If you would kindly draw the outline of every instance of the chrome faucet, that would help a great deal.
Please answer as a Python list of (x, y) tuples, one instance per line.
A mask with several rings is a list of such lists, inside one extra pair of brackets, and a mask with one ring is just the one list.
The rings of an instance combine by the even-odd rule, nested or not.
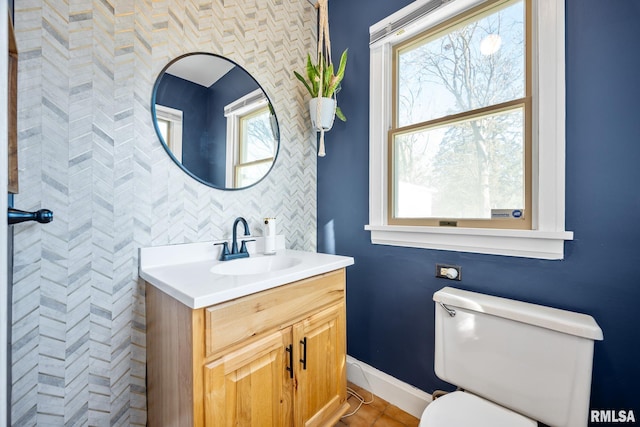
[(241, 258), (250, 257), (246, 245), (247, 242), (253, 241), (256, 239), (242, 239), (240, 250), (238, 250), (237, 235), (237, 227), (239, 223), (242, 223), (244, 227), (244, 236), (250, 236), (250, 230), (247, 221), (242, 217), (237, 217), (233, 224), (231, 253), (229, 250), (227, 242), (217, 243), (215, 245), (223, 245), (220, 261), (224, 261)]

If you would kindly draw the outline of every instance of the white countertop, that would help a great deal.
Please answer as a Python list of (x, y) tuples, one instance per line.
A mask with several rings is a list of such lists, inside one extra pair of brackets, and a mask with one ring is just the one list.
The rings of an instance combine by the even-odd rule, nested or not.
[[(255, 252), (255, 245), (249, 245), (250, 257), (287, 257), (296, 258), (297, 265), (276, 271), (257, 274), (231, 275), (214, 274), (209, 270), (221, 262), (217, 259), (221, 247), (212, 245), (214, 242), (199, 243), (172, 245), (147, 248), (140, 248), (139, 265), (139, 273), (140, 277), (167, 294), (175, 298), (190, 308), (196, 309), (220, 303), (265, 290), (352, 265), (355, 260), (351, 257), (284, 249), (279, 249), (276, 255), (264, 255)], [(223, 263), (234, 263), (233, 259)]]

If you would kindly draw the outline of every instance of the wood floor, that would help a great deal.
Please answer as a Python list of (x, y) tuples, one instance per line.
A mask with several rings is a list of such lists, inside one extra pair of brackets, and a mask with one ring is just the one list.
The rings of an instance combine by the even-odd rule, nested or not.
[[(368, 427), (372, 426), (379, 427), (417, 427), (420, 421), (411, 415), (399, 409), (399, 408), (376, 396), (373, 396), (373, 402), (367, 405), (363, 404), (355, 414), (344, 418), (334, 427), (343, 427), (347, 426), (356, 427)], [(354, 390), (368, 402), (373, 394), (363, 389), (350, 383), (348, 386)], [(350, 396), (348, 400), (351, 407), (349, 413), (357, 408), (359, 402), (354, 396)]]

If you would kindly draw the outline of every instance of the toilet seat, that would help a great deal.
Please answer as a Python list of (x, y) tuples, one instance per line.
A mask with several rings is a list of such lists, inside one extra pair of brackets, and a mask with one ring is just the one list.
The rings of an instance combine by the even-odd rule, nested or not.
[(537, 427), (537, 422), (496, 404), (467, 392), (457, 391), (442, 396), (428, 405), (422, 415), (419, 427)]

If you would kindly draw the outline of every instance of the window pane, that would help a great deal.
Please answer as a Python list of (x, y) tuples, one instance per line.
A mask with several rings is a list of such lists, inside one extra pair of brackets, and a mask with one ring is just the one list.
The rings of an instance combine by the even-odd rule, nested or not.
[(525, 209), (524, 156), (524, 106), (475, 118), (466, 121), (394, 135), (393, 140), (393, 169), (394, 217), (399, 218), (442, 218), (465, 219), (491, 219), (491, 209)]
[(275, 145), (274, 134), (271, 127), (270, 116), (268, 106), (256, 112), (246, 116), (240, 119), (241, 133), (240, 163), (246, 163), (273, 157)]
[(397, 126), (401, 127), (525, 97), (525, 29), (523, 1), (518, 1), (495, 7), (487, 12), (470, 18), (459, 25), (411, 44), (398, 51)]
[(238, 165), (236, 168), (237, 177), (236, 178), (237, 181), (236, 184), (238, 187), (242, 187), (250, 185), (255, 183), (264, 177), (269, 170), (271, 166), (271, 161), (266, 161), (268, 162), (253, 163), (249, 165)]

